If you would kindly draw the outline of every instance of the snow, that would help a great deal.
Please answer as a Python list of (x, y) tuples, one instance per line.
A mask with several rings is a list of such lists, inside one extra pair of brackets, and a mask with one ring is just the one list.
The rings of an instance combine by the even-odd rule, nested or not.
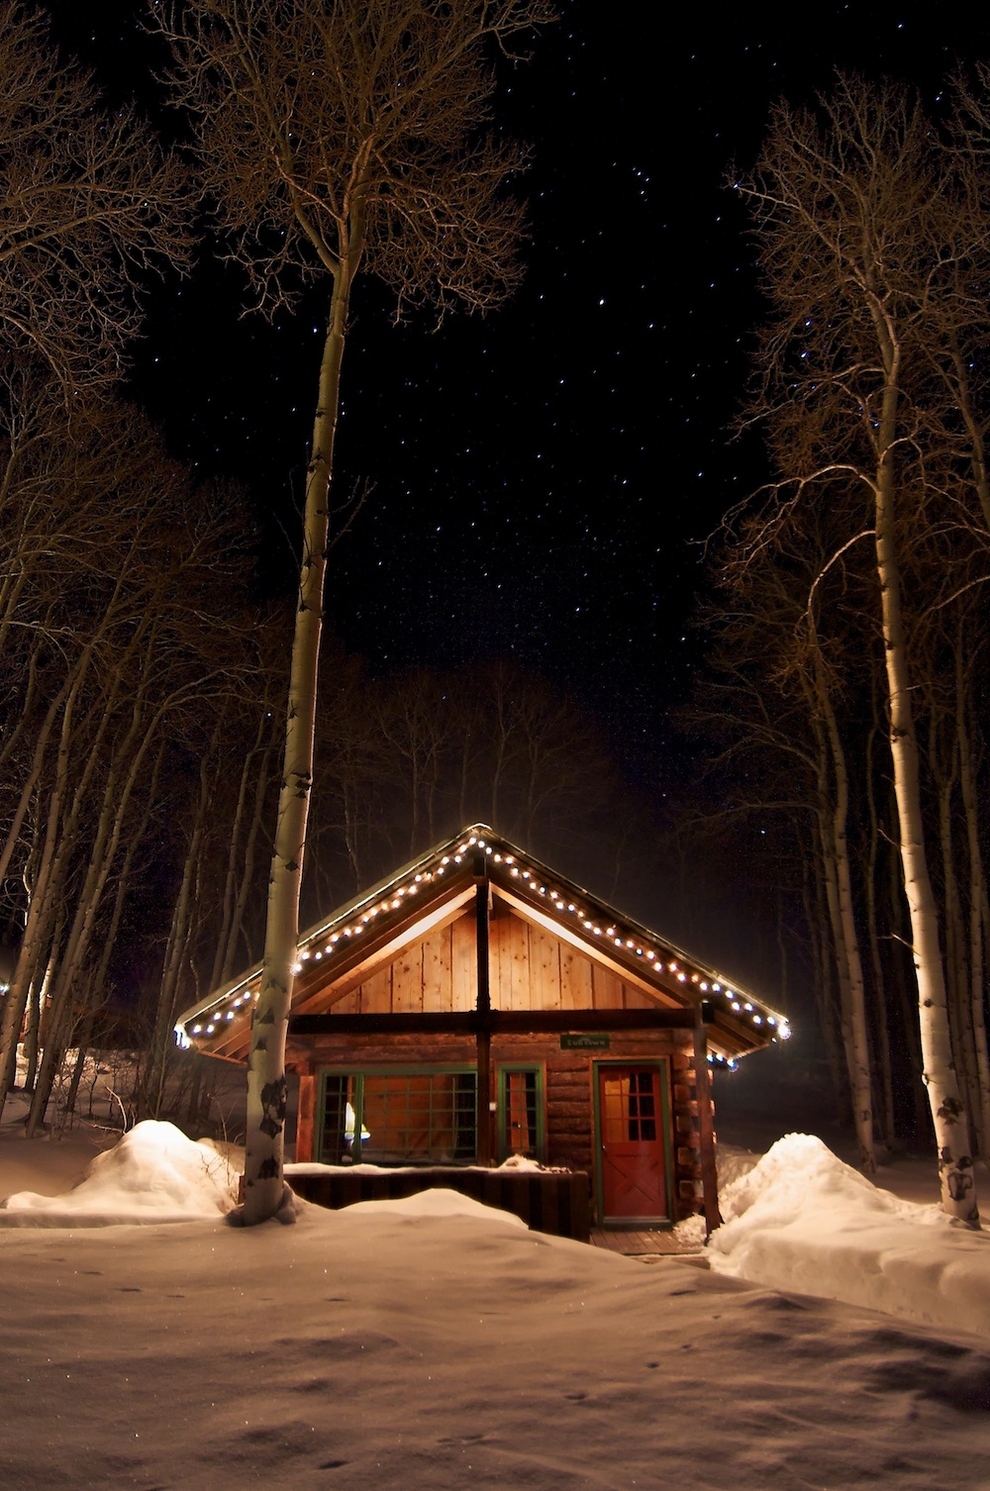
[[(105, 1155), (75, 1192), (75, 1210), (30, 1205), (6, 1213), (35, 1221), (61, 1213), (64, 1225), (0, 1231), (0, 1262), (5, 1288), (0, 1394), (9, 1431), (0, 1436), (0, 1482), (7, 1491), (113, 1486), (229, 1491), (249, 1485), (454, 1491), (532, 1487), (535, 1491), (676, 1486), (681, 1491), (868, 1488), (987, 1487), (990, 1340), (943, 1323), (936, 1328), (793, 1291), (797, 1284), (751, 1282), (737, 1276), (743, 1267), (805, 1268), (803, 1288), (828, 1282), (827, 1256), (848, 1246), (847, 1267), (867, 1271), (869, 1239), (903, 1227), (942, 1269), (919, 1275), (919, 1290), (939, 1301), (958, 1257), (987, 1258), (986, 1243), (869, 1186), (808, 1136), (791, 1136), (725, 1191), (731, 1216), (711, 1250), (714, 1272), (675, 1257), (643, 1262), (537, 1233), (451, 1191), (330, 1211), (302, 1203), (295, 1227), (228, 1228), (215, 1192), (201, 1189), (205, 1150), (160, 1125)], [(43, 1170), (60, 1145), (37, 1147), (35, 1196), (47, 1190)], [(207, 1203), (214, 1212), (164, 1227), (159, 1220)], [(0, 1143), (0, 1196), (8, 1157), (24, 1140)], [(145, 1225), (120, 1224), (125, 1199)], [(881, 1272), (890, 1244), (873, 1256)], [(79, 1225), (101, 1214), (107, 1226)]]
[[(343, 1165), (311, 1161), (285, 1163), (283, 1172), (290, 1181), (293, 1175), (349, 1174), (377, 1175), (400, 1172), (420, 1172), (421, 1166), (382, 1166), (367, 1161)], [(493, 1169), (504, 1172), (564, 1173), (560, 1167), (550, 1167), (523, 1155), (512, 1155)], [(470, 1165), (462, 1168), (473, 1170), (486, 1167)]]
[(28, 1191), (15, 1192), (2, 1203), (0, 1226), (34, 1226), (71, 1227), (149, 1222), (172, 1223), (199, 1217), (217, 1218), (233, 1208), (236, 1194), (236, 1175), (228, 1161), (211, 1140), (193, 1142), (171, 1123), (146, 1120), (125, 1134), (113, 1148), (98, 1155), (89, 1163), (82, 1181), (68, 1193), (54, 1196)]
[(708, 1249), (712, 1268), (725, 1275), (859, 1305), (918, 1322), (990, 1336), (990, 1233), (955, 1228), (939, 1207), (900, 1200), (836, 1158), (818, 1137), (793, 1133), (776, 1142), (755, 1167), (722, 1189), (720, 1204), (725, 1224), (714, 1233)]
[(526, 1228), (526, 1223), (515, 1215), (492, 1207), (447, 1188), (431, 1188), (417, 1194), (403, 1198), (368, 1200), (345, 1208), (342, 1214), (351, 1220), (380, 1216), (390, 1213), (412, 1217), (440, 1217), (469, 1216), (493, 1224), (505, 1224)]

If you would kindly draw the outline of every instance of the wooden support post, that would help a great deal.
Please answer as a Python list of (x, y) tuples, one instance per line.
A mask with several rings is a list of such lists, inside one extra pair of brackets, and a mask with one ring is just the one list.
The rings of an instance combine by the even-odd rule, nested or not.
[(473, 873), (476, 884), (477, 1014), (477, 1160), (479, 1165), (492, 1166), (495, 1162), (495, 1116), (491, 1109), (492, 1093), (491, 1066), (491, 1021), (489, 938), (489, 885), (487, 855), (480, 853), (474, 856)]
[(299, 1079), (298, 1108), (296, 1126), (295, 1158), (296, 1162), (312, 1162), (315, 1157), (315, 1123), (317, 1078), (311, 1068), (300, 1072)]
[(700, 1130), (702, 1179), (706, 1235), (710, 1235), (722, 1222), (718, 1204), (717, 1175), (715, 1149), (714, 1114), (707, 1057), (707, 1038), (700, 1008), (697, 1013), (694, 1031), (695, 1076)]

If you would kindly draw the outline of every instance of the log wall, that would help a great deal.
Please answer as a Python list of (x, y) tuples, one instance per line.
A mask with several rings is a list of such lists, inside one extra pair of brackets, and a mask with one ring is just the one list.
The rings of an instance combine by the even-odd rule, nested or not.
[[(611, 1032), (609, 1051), (562, 1051), (559, 1036), (527, 1035), (492, 1037), (492, 1074), (504, 1063), (540, 1064), (545, 1072), (547, 1163), (595, 1174), (593, 1064), (596, 1060), (639, 1061), (667, 1060), (668, 1068), (673, 1169), (671, 1198), (675, 1222), (701, 1209), (701, 1141), (692, 1032), (686, 1030)], [(476, 1044), (470, 1037), (409, 1035), (377, 1036), (322, 1036), (295, 1040), (294, 1061), (300, 1073), (300, 1123), (297, 1132), (296, 1159), (312, 1159), (318, 1139), (312, 1128), (319, 1070), (396, 1065), (475, 1064)]]

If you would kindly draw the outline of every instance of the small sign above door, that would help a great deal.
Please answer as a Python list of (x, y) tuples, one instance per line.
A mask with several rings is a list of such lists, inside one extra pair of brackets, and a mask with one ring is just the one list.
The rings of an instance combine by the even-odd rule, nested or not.
[(566, 1033), (560, 1035), (560, 1049), (565, 1050), (610, 1050), (610, 1035), (606, 1033)]

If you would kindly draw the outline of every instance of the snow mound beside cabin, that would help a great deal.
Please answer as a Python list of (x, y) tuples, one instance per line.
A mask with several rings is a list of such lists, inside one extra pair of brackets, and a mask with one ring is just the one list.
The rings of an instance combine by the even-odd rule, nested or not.
[(527, 1224), (516, 1215), (488, 1205), (451, 1189), (438, 1187), (427, 1189), (407, 1197), (375, 1199), (356, 1203), (343, 1208), (336, 1214), (345, 1219), (375, 1218), (392, 1213), (413, 1218), (449, 1218), (455, 1216), (468, 1216), (475, 1219), (527, 1228)]
[(13, 1194), (0, 1205), (0, 1227), (76, 1227), (139, 1223), (168, 1223), (206, 1218), (217, 1219), (233, 1208), (237, 1178), (227, 1160), (209, 1140), (193, 1142), (171, 1123), (146, 1119), (124, 1135), (115, 1147), (93, 1158), (78, 1186), (68, 1193), (54, 1197), (26, 1191)]
[(818, 1137), (792, 1133), (777, 1141), (754, 1168), (727, 1186), (719, 1199), (724, 1224), (713, 1233), (706, 1250), (713, 1270), (739, 1279), (853, 1304), (941, 1327), (990, 1334), (990, 1233), (956, 1228), (938, 1206), (901, 1201), (837, 1158)]

